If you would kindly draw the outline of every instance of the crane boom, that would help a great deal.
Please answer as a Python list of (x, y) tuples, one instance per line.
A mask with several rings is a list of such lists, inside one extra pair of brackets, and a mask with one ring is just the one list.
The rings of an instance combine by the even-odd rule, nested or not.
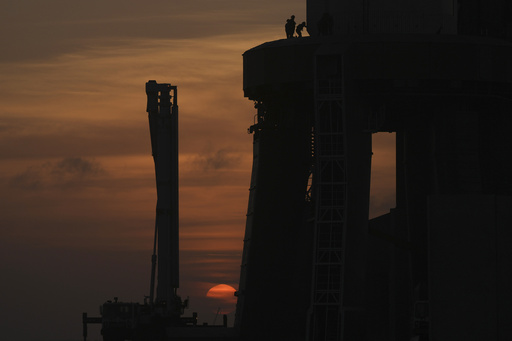
[(176, 290), (179, 286), (179, 209), (178, 186), (178, 118), (177, 87), (166, 83), (159, 84), (155, 81), (146, 82), (147, 106), (151, 139), (152, 153), (154, 158), (157, 193), (157, 201), (155, 227), (155, 238), (150, 296), (150, 303), (154, 301), (155, 264), (158, 264), (158, 274), (156, 302), (165, 302), (171, 311), (177, 302)]
[[(183, 301), (177, 293), (179, 285), (179, 232), (178, 179), (178, 118), (177, 87), (166, 83), (159, 84), (153, 80), (146, 82), (147, 108), (150, 129), (152, 153), (154, 158), (157, 193), (157, 201), (151, 275), (150, 296), (145, 296), (143, 304), (119, 301), (117, 297), (104, 303), (100, 308), (101, 317), (89, 317), (87, 313), (83, 313), (82, 318), (84, 341), (87, 340), (88, 324), (102, 324), (101, 333), (104, 341), (116, 341), (123, 340), (138, 341), (204, 340), (237, 341), (237, 335), (232, 328), (227, 328), (227, 315), (223, 317), (223, 328), (215, 328), (219, 326), (198, 325), (198, 316), (195, 311), (190, 317), (183, 317), (184, 309), (188, 307), (188, 298)], [(155, 298), (155, 281), (156, 277), (156, 294)]]

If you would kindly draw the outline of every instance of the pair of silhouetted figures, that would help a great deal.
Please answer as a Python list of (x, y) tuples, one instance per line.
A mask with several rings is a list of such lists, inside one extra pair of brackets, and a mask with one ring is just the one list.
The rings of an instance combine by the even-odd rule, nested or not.
[(297, 34), (297, 37), (302, 37), (302, 30), (306, 27), (307, 27), (305, 22), (303, 22), (296, 27), (295, 16), (293, 15), (292, 14), (291, 18), (286, 20), (285, 29), (286, 35), (288, 39), (294, 37), (294, 30)]
[[(297, 37), (302, 37), (302, 30), (307, 27), (305, 22), (303, 22), (296, 27), (295, 16), (292, 14), (291, 18), (286, 20), (285, 29), (287, 39), (294, 38), (294, 30), (297, 34)], [(325, 12), (317, 23), (318, 27), (318, 31), (319, 35), (324, 35), (324, 36), (332, 34), (333, 26), (333, 18), (329, 13)]]

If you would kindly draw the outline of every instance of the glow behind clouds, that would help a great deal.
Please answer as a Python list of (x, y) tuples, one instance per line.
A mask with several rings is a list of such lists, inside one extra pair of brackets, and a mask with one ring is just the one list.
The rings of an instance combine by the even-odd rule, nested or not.
[[(265, 41), (280, 39), (284, 36), (284, 20), (294, 13), (299, 21), (305, 20), (305, 0), (272, 1), (194, 0), (183, 2), (164, 0), (151, 1), (0, 0), (0, 158), (0, 279), (2, 335), (6, 340), (81, 340), (81, 312), (97, 315), (101, 303), (116, 296), (125, 301), (141, 301), (149, 292), (149, 278), (156, 194), (146, 109), (145, 82), (151, 79), (179, 86), (180, 134), (181, 296), (190, 298), (189, 315), (197, 310), (201, 322), (211, 322), (214, 316), (205, 300), (207, 291), (221, 282), (237, 288), (252, 158), (252, 138), (246, 131), (255, 114), (252, 103), (242, 96), (242, 52)], [(99, 339), (99, 329), (92, 328), (89, 339)]]

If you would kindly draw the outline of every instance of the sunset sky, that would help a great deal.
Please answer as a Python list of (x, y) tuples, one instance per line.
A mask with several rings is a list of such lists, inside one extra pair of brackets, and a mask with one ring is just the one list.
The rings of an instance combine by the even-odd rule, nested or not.
[[(190, 0), (186, 1), (154, 0), (150, 2), (130, 0), (0, 0), (0, 261), (0, 321), (2, 340), (81, 340), (81, 312), (98, 317), (101, 303), (116, 296), (123, 301), (141, 302), (148, 293), (156, 199), (156, 193), (146, 109), (145, 83), (150, 80), (178, 85), (180, 113), (180, 187), (181, 283), (179, 293), (183, 298), (190, 297), (188, 315), (197, 310), (201, 322), (212, 323), (219, 307), (226, 311), (234, 309), (233, 299), (221, 307), (218, 299), (205, 294), (217, 284), (238, 285), (252, 158), (252, 136), (246, 133), (255, 113), (252, 102), (242, 96), (242, 53), (260, 43), (284, 38), (284, 21), (293, 13), (298, 23), (306, 19), (306, 0)], [(393, 170), (392, 140), (385, 136), (380, 145), (374, 147), (375, 184), (372, 194), (373, 215), (386, 212), (392, 204)], [(99, 328), (91, 328), (90, 340), (100, 340)]]

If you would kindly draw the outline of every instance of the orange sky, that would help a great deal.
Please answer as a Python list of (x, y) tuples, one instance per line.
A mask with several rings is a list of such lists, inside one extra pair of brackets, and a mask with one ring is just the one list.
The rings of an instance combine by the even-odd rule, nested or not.
[[(255, 113), (251, 102), (242, 96), (242, 52), (263, 42), (284, 38), (284, 20), (294, 13), (299, 21), (305, 20), (305, 0), (270, 1), (192, 0), (184, 2), (157, 0), (148, 3), (130, 0), (91, 1), (65, 0), (0, 0), (0, 154), (0, 291), (3, 295), (0, 316), (3, 336), (10, 340), (79, 340), (81, 336), (81, 312), (98, 315), (98, 305), (118, 295), (121, 300), (141, 302), (149, 292), (149, 277), (156, 197), (153, 162), (151, 155), (144, 86), (151, 79), (178, 85), (180, 113), (180, 154), (181, 296), (190, 298), (190, 313), (198, 310), (200, 322), (212, 323), (214, 316), (205, 300), (207, 290), (221, 282), (237, 288), (252, 158), (252, 136), (246, 133)], [(391, 141), (387, 139), (374, 149), (374, 164), (380, 167), (374, 178), (382, 184), (371, 193), (377, 213), (385, 213), (392, 201), (393, 155), (388, 153)], [(92, 329), (91, 340), (98, 338), (99, 331)]]

